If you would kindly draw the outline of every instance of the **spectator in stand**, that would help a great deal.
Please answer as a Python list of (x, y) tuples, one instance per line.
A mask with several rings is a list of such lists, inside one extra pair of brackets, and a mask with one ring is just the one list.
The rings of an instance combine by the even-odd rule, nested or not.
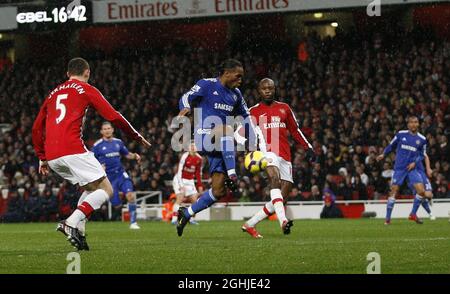
[(25, 206), (22, 198), (17, 191), (18, 190), (10, 190), (7, 212), (3, 216), (1, 219), (2, 222), (21, 222), (25, 221), (25, 215), (24, 208)]
[(343, 216), (342, 212), (339, 208), (335, 203), (336, 196), (334, 194), (330, 189), (326, 188), (327, 189), (324, 189), (323, 197), (324, 205), (323, 209), (320, 215), (320, 218), (342, 218)]
[(317, 185), (313, 185), (315, 186), (312, 186), (311, 191), (311, 197), (313, 200), (314, 201), (319, 201), (321, 198), (320, 190), (318, 186)]

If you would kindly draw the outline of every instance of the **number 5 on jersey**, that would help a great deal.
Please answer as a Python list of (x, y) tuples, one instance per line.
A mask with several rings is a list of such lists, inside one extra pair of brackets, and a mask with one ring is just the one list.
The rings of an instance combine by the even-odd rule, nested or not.
[(66, 109), (65, 105), (60, 101), (68, 98), (68, 94), (61, 94), (57, 96), (56, 107), (56, 109), (61, 111), (60, 115), (57, 117), (56, 122), (58, 124), (63, 120), (66, 114)]

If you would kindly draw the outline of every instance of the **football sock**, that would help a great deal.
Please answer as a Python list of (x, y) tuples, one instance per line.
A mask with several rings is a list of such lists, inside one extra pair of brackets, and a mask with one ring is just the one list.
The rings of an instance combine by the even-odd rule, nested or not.
[(206, 191), (202, 193), (202, 194), (193, 205), (186, 210), (185, 211), (185, 215), (188, 219), (189, 218), (195, 214), (209, 207), (214, 203), (216, 202), (216, 198), (214, 197), (212, 193), (212, 189), (210, 189)]
[[(79, 226), (78, 225), (78, 224), (80, 221), (85, 219), (85, 218), (84, 214), (76, 209), (66, 220), (66, 224), (67, 224), (72, 227), (76, 227), (84, 232), (85, 222)], [(77, 206), (81, 205), (86, 198), (91, 192), (89, 191), (84, 191), (80, 197), (78, 201)]]
[(274, 213), (275, 209), (273, 204), (269, 200), (264, 206), (264, 207), (251, 217), (246, 223), (248, 226), (253, 227), (260, 222), (269, 216)]
[(386, 217), (386, 221), (390, 221), (391, 220), (391, 216), (392, 212), (395, 202), (395, 198), (393, 197), (389, 197), (388, 199), (387, 206)]
[(84, 191), (80, 197), (78, 202), (77, 205), (77, 206), (81, 204), (85, 199), (87, 196), (88, 195), (92, 192), (88, 191), (90, 192), (87, 191)]
[(85, 236), (85, 228), (87, 220), (87, 218), (82, 219), (78, 224), (77, 227), (79, 230), (82, 236)]
[(128, 203), (128, 207), (130, 216), (130, 224), (132, 224), (136, 222), (137, 213), (136, 212), (137, 207), (136, 203)]
[(421, 206), (422, 204), (422, 206), (431, 217), (432, 214), (431, 209), (429, 203), (429, 199), (425, 198), (422, 201)]
[(285, 210), (284, 208), (282, 195), (280, 189), (271, 189), (270, 192), (270, 196), (272, 200), (272, 204), (273, 204), (277, 217), (280, 223), (280, 225), (282, 225), (284, 221), (288, 220), (287, 219), (285, 215)]
[(101, 189), (96, 190), (96, 191), (89, 193), (81, 204), (77, 208), (70, 217), (66, 219), (66, 224), (72, 227), (77, 227), (78, 223), (85, 218), (87, 218), (91, 215), (93, 211), (99, 209), (103, 203), (109, 200), (109, 197), (105, 190)]
[(178, 210), (180, 206), (179, 204), (175, 203), (173, 207), (173, 209), (172, 220), (170, 221), (175, 222), (176, 222), (178, 217), (177, 218), (178, 214)]
[(226, 136), (221, 138), (222, 156), (227, 170), (227, 174), (230, 176), (232, 175), (236, 175), (235, 166), (235, 157), (234, 142), (234, 138), (231, 136)]
[(417, 193), (414, 199), (412, 210), (410, 214), (412, 215), (416, 215), (419, 207), (420, 207), (421, 203), (423, 198), (419, 195)]

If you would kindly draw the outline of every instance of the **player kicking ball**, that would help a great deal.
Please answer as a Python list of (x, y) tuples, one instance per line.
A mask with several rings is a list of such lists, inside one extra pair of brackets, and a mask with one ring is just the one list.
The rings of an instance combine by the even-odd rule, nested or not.
[(262, 238), (262, 236), (256, 229), (256, 225), (263, 220), (274, 213), (276, 213), (282, 232), (286, 235), (290, 233), (293, 222), (287, 219), (283, 202), (283, 198), (286, 200), (291, 190), (293, 182), (290, 144), (288, 140), (288, 133), (290, 133), (296, 143), (300, 145), (306, 152), (306, 156), (309, 160), (314, 161), (315, 155), (312, 146), (301, 131), (294, 114), (289, 105), (275, 100), (275, 85), (273, 80), (266, 78), (260, 81), (258, 85), (258, 92), (261, 98), (261, 102), (250, 108), (250, 113), (256, 124), (259, 128), (265, 141), (266, 151), (265, 156), (268, 162), (266, 170), (269, 181), (271, 201), (267, 202), (262, 209), (258, 212), (242, 226), (242, 230), (255, 238)]
[(64, 234), (69, 242), (79, 250), (89, 250), (85, 236), (84, 221), (96, 210), (113, 195), (113, 190), (102, 166), (92, 153), (86, 147), (82, 139), (82, 127), (86, 111), (89, 107), (93, 107), (102, 117), (117, 126), (131, 138), (139, 142), (145, 147), (149, 147), (150, 143), (141, 136), (120, 113), (115, 110), (97, 89), (87, 83), (90, 76), (90, 68), (88, 62), (81, 58), (74, 58), (68, 62), (67, 75), (69, 79), (55, 88), (45, 100), (34, 122), (32, 130), (32, 138), (34, 149), (40, 161), (39, 174), (48, 175), (50, 169), (73, 184), (78, 184), (84, 191), (79, 199), (77, 209), (65, 220), (58, 223), (57, 230)]
[[(238, 60), (228, 59), (221, 64), (218, 77), (200, 80), (186, 93), (182, 96), (179, 102), (180, 111), (178, 115), (178, 119), (189, 114), (194, 104), (197, 115), (196, 123), (194, 127), (194, 140), (200, 154), (207, 156), (209, 164), (209, 172), (211, 176), (211, 189), (206, 191), (188, 208), (180, 207), (178, 214), (177, 232), (178, 236), (182, 236), (185, 227), (191, 217), (197, 213), (209, 207), (226, 194), (226, 186), (235, 193), (238, 191), (237, 182), (234, 141), (234, 118), (239, 115), (248, 121), (250, 114), (243, 97), (239, 89), (244, 73), (243, 65)], [(256, 150), (256, 133), (250, 121), (248, 134), (251, 139), (249, 145)]]
[[(193, 204), (197, 201), (199, 194), (203, 192), (203, 186), (201, 180), (203, 158), (197, 153), (195, 143), (191, 143), (189, 147), (189, 151), (183, 154), (180, 159), (177, 172), (173, 179), (173, 188), (176, 195), (176, 201), (173, 207), (173, 214), (171, 222), (173, 224), (177, 224), (178, 218), (178, 211), (182, 203), (189, 203)], [(190, 223), (196, 225), (198, 224), (192, 216), (190, 219)], [(197, 188), (194, 181), (196, 178)]]
[[(377, 157), (377, 161), (381, 161), (392, 151), (396, 148), (396, 155), (394, 167), (394, 172), (391, 183), (390, 195), (387, 202), (387, 209), (385, 221), (385, 225), (389, 225), (391, 222), (391, 216), (397, 195), (400, 187), (407, 178), (409, 185), (412, 185), (416, 193), (416, 199), (423, 199), (425, 196), (425, 189), (423, 180), (418, 169), (418, 166), (423, 159), (426, 153), (426, 145), (427, 141), (425, 137), (418, 132), (419, 125), (419, 121), (417, 117), (413, 115), (408, 117), (407, 122), (407, 126), (408, 130), (402, 130), (397, 133), (391, 141), (389, 145), (384, 149), (384, 152)], [(409, 219), (414, 221), (418, 224), (423, 224), (422, 220), (415, 214), (410, 214)]]
[(128, 207), (130, 215), (130, 224), (129, 228), (135, 230), (140, 228), (136, 220), (136, 200), (132, 182), (129, 176), (122, 166), (121, 159), (122, 156), (130, 160), (136, 160), (138, 164), (140, 164), (141, 158), (139, 154), (129, 152), (122, 140), (113, 137), (114, 129), (110, 121), (103, 122), (100, 132), (103, 138), (94, 143), (92, 150), (94, 155), (104, 168), (107, 176), (113, 187), (113, 195), (110, 201), (115, 210), (121, 211), (122, 207), (122, 201), (119, 196), (119, 192), (125, 194), (128, 203)]

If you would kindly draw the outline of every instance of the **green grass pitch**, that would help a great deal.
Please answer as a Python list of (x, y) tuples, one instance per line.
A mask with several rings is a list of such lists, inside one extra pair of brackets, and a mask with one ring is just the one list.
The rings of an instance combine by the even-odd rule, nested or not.
[[(367, 256), (369, 252), (378, 252), (381, 257), (381, 273), (450, 273), (450, 222), (444, 218), (433, 221), (426, 220), (422, 226), (406, 220), (394, 220), (389, 227), (383, 226), (383, 220), (362, 219), (358, 220), (340, 219), (342, 220), (296, 220), (291, 235), (286, 236), (282, 234), (277, 222), (265, 221), (257, 226), (264, 239), (255, 240), (240, 230), (242, 222), (230, 221), (200, 222), (199, 226), (187, 225), (183, 237), (177, 237), (174, 225), (158, 222), (140, 222), (142, 229), (138, 231), (129, 230), (126, 223), (114, 222), (97, 222), (88, 224), (88, 240), (91, 250), (81, 252), (81, 273), (214, 273), (221, 274), (228, 273), (257, 274), (281, 273), (365, 273), (368, 265)], [(66, 259), (68, 253), (74, 251), (61, 233), (55, 231), (56, 223), (36, 223), (34, 224), (0, 224), (0, 273), (65, 273), (69, 263)]]

